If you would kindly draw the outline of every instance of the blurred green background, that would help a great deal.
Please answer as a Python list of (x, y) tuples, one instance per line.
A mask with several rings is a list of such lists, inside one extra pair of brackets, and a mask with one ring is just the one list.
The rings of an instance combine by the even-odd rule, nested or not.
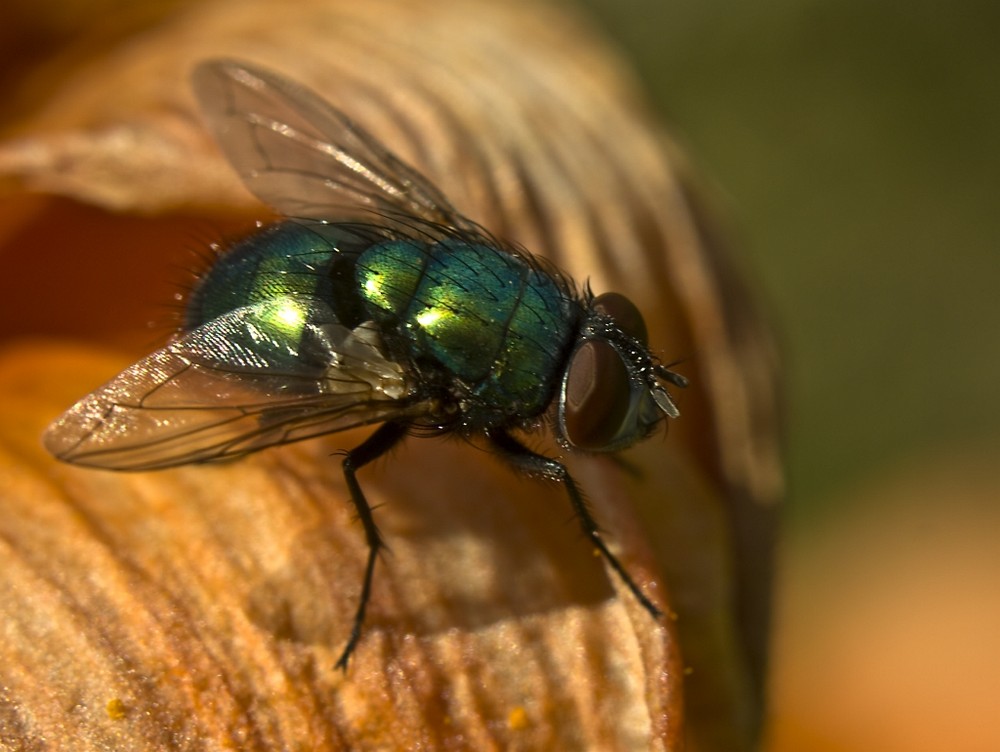
[(1000, 4), (969, 0), (947, 3), (870, 0), (773, 0), (764, 4), (726, 0), (588, 0), (584, 3), (637, 66), (655, 107), (719, 195), (722, 213), (731, 220), (738, 261), (758, 288), (782, 343), (785, 362), (789, 493), (778, 573), (767, 745), (768, 752), (979, 752), (1000, 749), (1000, 396), (1000, 41)]
[(733, 221), (743, 266), (758, 284), (783, 343), (788, 379), (789, 519), (793, 524), (825, 519), (847, 490), (891, 462), (1000, 438), (1000, 205), (1000, 41), (1000, 4), (974, 1), (896, 3), (866, 0), (773, 0), (763, 3), (716, 0), (587, 0), (587, 5), (636, 64), (659, 112), (701, 169), (723, 192), (723, 209)]

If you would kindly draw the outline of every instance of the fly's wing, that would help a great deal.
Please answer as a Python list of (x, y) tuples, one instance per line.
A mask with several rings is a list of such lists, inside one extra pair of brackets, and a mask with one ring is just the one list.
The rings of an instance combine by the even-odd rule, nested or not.
[(275, 445), (374, 422), (425, 414), (429, 406), (416, 398), (401, 366), (383, 355), (376, 330), (369, 324), (352, 330), (339, 324), (328, 307), (318, 301), (284, 297), (234, 310), (184, 334), (164, 348), (134, 364), (110, 382), (77, 403), (48, 428), (43, 440), (47, 449), (62, 461), (114, 470), (149, 470), (191, 463), (227, 459)]
[(459, 214), (430, 182), (383, 147), (378, 141), (314, 93), (274, 73), (232, 60), (213, 60), (198, 65), (193, 75), (193, 89), (216, 140), (251, 192), (267, 204), (290, 217), (328, 220), (360, 219), (398, 226), (412, 233), (413, 218), (431, 225), (470, 230), (476, 225)]

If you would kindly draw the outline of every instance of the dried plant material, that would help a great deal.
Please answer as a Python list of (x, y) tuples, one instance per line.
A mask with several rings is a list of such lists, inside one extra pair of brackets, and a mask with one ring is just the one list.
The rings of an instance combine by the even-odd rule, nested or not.
[[(364, 640), (346, 676), (333, 667), (349, 627), (366, 552), (331, 451), (350, 436), (285, 447), (236, 463), (147, 474), (108, 474), (54, 464), (36, 443), (46, 416), (120, 364), (88, 353), (41, 349), (11, 349), (0, 365), (0, 393), (6, 395), (0, 457), (5, 494), (3, 519), (4, 687), (0, 716), (8, 718), (6, 744), (44, 738), (53, 748), (178, 748), (214, 746), (250, 749), (315, 748), (393, 749), (413, 746), (483, 748), (637, 749), (674, 748), (679, 727), (680, 666), (671, 629), (655, 623), (626, 592), (612, 593), (599, 559), (566, 527), (567, 509), (556, 504), (547, 485), (515, 477), (497, 463), (483, 461), (455, 494), (454, 471), (472, 450), (459, 442), (412, 441), (383, 466), (365, 473), (365, 484), (392, 552), (382, 560)], [(611, 479), (594, 502), (644, 586), (654, 587), (654, 566), (637, 525), (628, 523)], [(606, 465), (593, 473), (613, 477), (622, 472)]]
[(689, 736), (701, 750), (750, 748), (757, 719), (769, 574), (770, 501), (778, 491), (771, 351), (699, 216), (679, 160), (647, 124), (626, 77), (588, 28), (568, 13), (535, 3), (281, 2), (199, 3), (73, 72), (45, 109), (0, 148), (0, 175), (9, 189), (46, 190), (114, 210), (145, 214), (259, 209), (219, 154), (195, 113), (187, 75), (201, 59), (231, 55), (274, 69), (319, 91), (427, 175), (469, 216), (498, 236), (521, 243), (599, 290), (626, 290), (648, 316), (651, 341), (681, 356), (694, 383), (668, 442), (650, 442), (635, 453), (636, 477), (605, 461), (581, 461), (572, 467), (610, 538), (641, 585), (677, 615), (677, 623), (657, 624), (624, 592), (613, 596), (605, 571), (573, 532), (562, 489), (513, 477), (485, 455), (459, 443), (411, 440), (389, 461), (366, 471), (365, 482), (392, 553), (381, 563), (368, 628), (348, 678), (332, 671), (357, 595), (364, 550), (331, 450), (357, 445), (361, 436), (345, 435), (271, 451), (235, 464), (139, 475), (111, 475), (55, 465), (35, 444), (47, 420), (126, 364), (63, 350), (17, 350), (8, 355), (1, 395), (21, 417), (3, 427), (12, 514), (6, 521), (12, 566), (1, 567), (17, 616), (2, 648), (0, 716), (13, 739), (70, 739), (91, 747), (384, 748), (675, 749), (681, 744), (683, 684)]

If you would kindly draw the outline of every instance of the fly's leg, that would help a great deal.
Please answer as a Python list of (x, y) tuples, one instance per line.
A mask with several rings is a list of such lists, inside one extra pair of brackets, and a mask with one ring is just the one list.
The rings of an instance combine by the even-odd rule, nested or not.
[(642, 592), (619, 561), (606, 546), (600, 530), (575, 482), (564, 465), (558, 461), (533, 452), (504, 430), (494, 429), (487, 431), (487, 435), (496, 451), (516, 467), (529, 474), (536, 475), (562, 483), (566, 489), (574, 512), (586, 536), (645, 609), (656, 618), (662, 617), (662, 612)]
[(359, 602), (348, 641), (336, 664), (337, 668), (346, 671), (348, 661), (359, 640), (367, 606), (370, 596), (376, 558), (379, 551), (384, 545), (374, 520), (372, 511), (356, 478), (356, 471), (375, 460), (390, 450), (406, 436), (406, 426), (398, 423), (385, 423), (361, 444), (346, 454), (342, 464), (344, 476), (351, 497), (364, 530), (369, 550)]

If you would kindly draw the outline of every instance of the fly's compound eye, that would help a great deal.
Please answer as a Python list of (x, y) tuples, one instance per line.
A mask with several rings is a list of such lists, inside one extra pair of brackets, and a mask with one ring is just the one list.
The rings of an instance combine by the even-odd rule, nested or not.
[(585, 451), (610, 452), (625, 448), (648, 435), (665, 415), (676, 416), (677, 412), (666, 391), (656, 381), (658, 373), (648, 353), (646, 325), (640, 312), (629, 299), (619, 293), (606, 293), (592, 299), (589, 318), (583, 328), (583, 337), (571, 353), (563, 378), (558, 402), (557, 427), (563, 440), (571, 446)]
[(562, 398), (560, 402), (560, 421), (563, 435), (572, 446), (589, 451), (605, 451), (621, 443), (629, 428), (629, 418), (632, 411), (632, 393), (630, 376), (626, 365), (613, 345), (604, 340), (590, 339), (579, 344), (571, 356), (564, 379)]
[(644, 346), (648, 345), (648, 337), (646, 325), (643, 316), (631, 300), (619, 293), (610, 292), (600, 295), (592, 301), (591, 308), (595, 311), (610, 317), (621, 330)]

